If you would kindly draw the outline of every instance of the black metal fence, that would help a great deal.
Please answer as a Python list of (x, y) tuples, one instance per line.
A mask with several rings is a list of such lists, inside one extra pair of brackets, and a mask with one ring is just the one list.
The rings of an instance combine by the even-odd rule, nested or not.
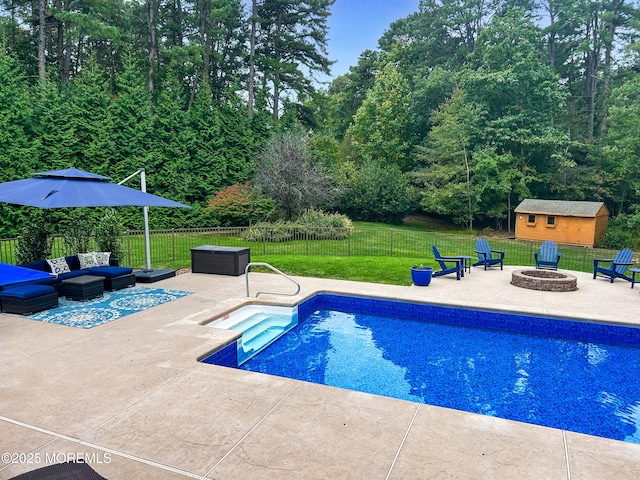
[[(362, 256), (383, 256), (433, 260), (432, 245), (436, 245), (441, 255), (474, 255), (476, 236), (401, 230), (386, 230), (359, 228), (346, 229), (292, 228), (276, 229), (270, 226), (262, 230), (256, 227), (240, 227), (236, 228), (219, 228), (156, 230), (150, 232), (150, 253), (154, 267), (187, 268), (191, 263), (190, 249), (203, 245), (243, 247), (251, 248), (252, 258), (257, 259), (263, 255)], [(540, 246), (541, 242), (522, 241), (491, 236), (488, 240), (492, 249), (505, 251), (505, 265), (534, 265), (534, 253)], [(612, 258), (616, 251), (564, 245), (559, 245), (562, 255), (560, 268), (581, 271), (592, 271), (594, 258)], [(129, 231), (124, 234), (125, 259), (121, 259), (121, 264), (137, 268), (145, 267), (144, 235), (142, 231)], [(0, 262), (15, 264), (16, 238), (0, 240)], [(61, 238), (55, 238), (52, 257), (62, 256), (66, 254)], [(634, 263), (640, 262), (640, 254), (635, 253)]]

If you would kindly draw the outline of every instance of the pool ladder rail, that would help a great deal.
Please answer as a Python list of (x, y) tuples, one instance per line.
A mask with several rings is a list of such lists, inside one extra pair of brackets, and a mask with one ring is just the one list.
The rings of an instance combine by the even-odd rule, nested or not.
[(261, 294), (270, 294), (281, 295), (294, 296), (299, 293), (301, 288), (299, 283), (292, 278), (276, 268), (269, 264), (264, 262), (249, 262), (245, 268), (246, 294), (247, 297), (250, 297), (249, 280), (249, 272), (251, 266), (263, 266), (268, 268), (282, 276), (296, 285), (296, 291), (293, 293), (272, 292), (264, 291), (260, 291), (255, 294), (256, 298)]

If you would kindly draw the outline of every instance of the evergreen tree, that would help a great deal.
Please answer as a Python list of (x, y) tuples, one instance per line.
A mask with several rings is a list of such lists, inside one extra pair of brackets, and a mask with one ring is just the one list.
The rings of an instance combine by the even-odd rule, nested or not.
[(145, 89), (145, 79), (141, 65), (136, 64), (134, 57), (129, 51), (123, 55), (123, 71), (115, 77), (115, 91), (108, 108), (110, 131), (110, 136), (113, 146), (109, 162), (102, 166), (101, 172), (113, 179), (117, 183), (132, 174), (139, 169), (147, 166), (148, 149), (151, 142), (152, 127), (149, 115), (149, 105), (151, 101), (151, 94)]
[[(28, 177), (35, 167), (34, 157), (35, 152), (31, 140), (33, 136), (33, 117), (34, 113), (30, 101), (30, 89), (14, 58), (6, 54), (2, 44), (0, 44), (0, 100), (0, 182), (10, 181)], [(7, 237), (15, 235), (15, 226), (20, 223), (20, 209), (0, 202), (0, 235)]]
[(256, 6), (260, 29), (256, 51), (256, 65), (265, 86), (269, 85), (272, 115), (275, 120), (280, 117), (281, 98), (286, 91), (290, 90), (299, 94), (313, 94), (315, 90), (311, 79), (305, 76), (306, 69), (312, 77), (315, 73), (329, 73), (330, 60), (327, 55), (327, 19), (330, 13), (329, 8), (336, 0), (264, 0)]

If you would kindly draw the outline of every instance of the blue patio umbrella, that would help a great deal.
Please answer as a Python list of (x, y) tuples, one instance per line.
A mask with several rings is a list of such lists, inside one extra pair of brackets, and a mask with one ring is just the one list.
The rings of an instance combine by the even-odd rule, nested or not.
[(0, 202), (36, 207), (45, 209), (52, 208), (81, 207), (105, 207), (134, 206), (145, 207), (145, 236), (146, 270), (151, 270), (149, 255), (149, 237), (147, 215), (147, 207), (177, 207), (190, 208), (189, 206), (151, 194), (146, 192), (146, 185), (143, 168), (135, 173), (141, 173), (143, 191), (110, 182), (108, 177), (99, 175), (73, 168), (68, 169), (35, 173), (31, 178), (7, 182), (0, 184)]
[(0, 202), (44, 208), (85, 207), (148, 206), (161, 207), (189, 207), (186, 205), (138, 190), (110, 182), (110, 178), (73, 168), (63, 170), (35, 173), (32, 178), (12, 181), (0, 184)]

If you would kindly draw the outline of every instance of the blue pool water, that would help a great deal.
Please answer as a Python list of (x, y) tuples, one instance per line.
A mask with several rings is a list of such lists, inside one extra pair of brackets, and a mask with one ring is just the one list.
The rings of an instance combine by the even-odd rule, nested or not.
[(260, 372), (428, 404), (451, 408), (636, 443), (640, 443), (640, 329), (518, 315), (333, 295), (318, 295), (298, 306), (299, 325), (239, 368), (244, 370)]

